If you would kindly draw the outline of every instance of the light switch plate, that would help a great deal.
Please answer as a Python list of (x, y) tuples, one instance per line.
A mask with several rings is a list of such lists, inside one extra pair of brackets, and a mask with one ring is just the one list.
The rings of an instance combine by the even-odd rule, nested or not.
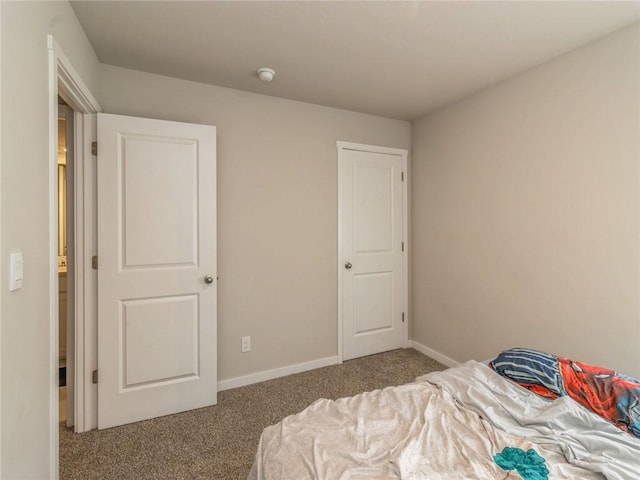
[(9, 291), (14, 291), (22, 288), (23, 280), (23, 256), (22, 252), (10, 252), (9, 273)]

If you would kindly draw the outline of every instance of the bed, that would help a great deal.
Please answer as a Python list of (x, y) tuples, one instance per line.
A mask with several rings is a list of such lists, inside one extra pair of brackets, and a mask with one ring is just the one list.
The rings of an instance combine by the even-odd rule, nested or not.
[[(604, 418), (601, 411), (593, 409), (582, 385), (573, 393), (568, 380), (558, 379), (541, 368), (517, 367), (496, 360), (517, 356), (520, 348), (503, 352), (490, 364), (471, 361), (457, 367), (419, 377), (414, 383), (364, 393), (335, 401), (320, 399), (301, 412), (265, 429), (261, 436), (254, 464), (247, 480), (346, 480), (447, 479), (511, 480), (581, 479), (640, 480), (640, 439), (634, 436), (640, 432), (640, 381), (620, 375), (625, 394), (616, 386), (617, 403), (623, 405), (624, 415), (608, 412), (616, 418)], [(603, 369), (585, 372), (579, 369), (585, 364), (571, 362), (569, 366), (597, 382), (595, 395), (609, 396), (611, 381)]]

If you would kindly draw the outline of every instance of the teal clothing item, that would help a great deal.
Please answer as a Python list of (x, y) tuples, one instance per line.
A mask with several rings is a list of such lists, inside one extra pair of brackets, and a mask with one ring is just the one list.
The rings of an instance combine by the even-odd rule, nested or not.
[(545, 464), (545, 459), (539, 455), (535, 450), (531, 449), (527, 450), (526, 452), (519, 448), (509, 447), (505, 447), (501, 453), (494, 455), (494, 462), (504, 470), (516, 470), (524, 480), (548, 480), (548, 476), (549, 472)]

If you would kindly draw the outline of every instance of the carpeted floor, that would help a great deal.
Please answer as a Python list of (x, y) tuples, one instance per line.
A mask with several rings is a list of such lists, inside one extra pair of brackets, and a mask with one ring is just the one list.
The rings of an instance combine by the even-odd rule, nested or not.
[(187, 412), (105, 430), (76, 434), (61, 427), (60, 440), (60, 479), (65, 480), (116, 479), (120, 480), (173, 479), (245, 480), (251, 467), (259, 438), (263, 428), (303, 409), (318, 398), (338, 398), (388, 386), (412, 382), (417, 376), (436, 370), (443, 370), (444, 366), (412, 349), (403, 349), (348, 361), (344, 363), (219, 393), (217, 406)]

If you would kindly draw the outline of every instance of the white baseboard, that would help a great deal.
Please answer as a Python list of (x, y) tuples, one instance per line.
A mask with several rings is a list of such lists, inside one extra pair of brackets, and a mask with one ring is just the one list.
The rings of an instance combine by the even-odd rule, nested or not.
[(454, 367), (460, 365), (460, 362), (454, 360), (437, 351), (430, 348), (413, 340), (410, 340), (410, 346), (416, 350), (433, 359), (449, 367)]
[[(337, 364), (339, 363), (337, 356), (332, 356), (319, 359), (255, 373), (247, 375), (219, 381), (217, 386), (218, 392), (249, 385), (265, 381), (311, 370)], [(409, 340), (409, 346), (429, 357), (449, 367), (454, 367), (460, 365), (460, 363), (438, 352), (415, 341)]]
[(296, 364), (274, 369), (259, 372), (247, 375), (219, 381), (217, 385), (218, 391), (222, 391), (245, 386), (289, 375), (303, 372), (315, 369), (338, 364), (338, 356), (333, 356)]

